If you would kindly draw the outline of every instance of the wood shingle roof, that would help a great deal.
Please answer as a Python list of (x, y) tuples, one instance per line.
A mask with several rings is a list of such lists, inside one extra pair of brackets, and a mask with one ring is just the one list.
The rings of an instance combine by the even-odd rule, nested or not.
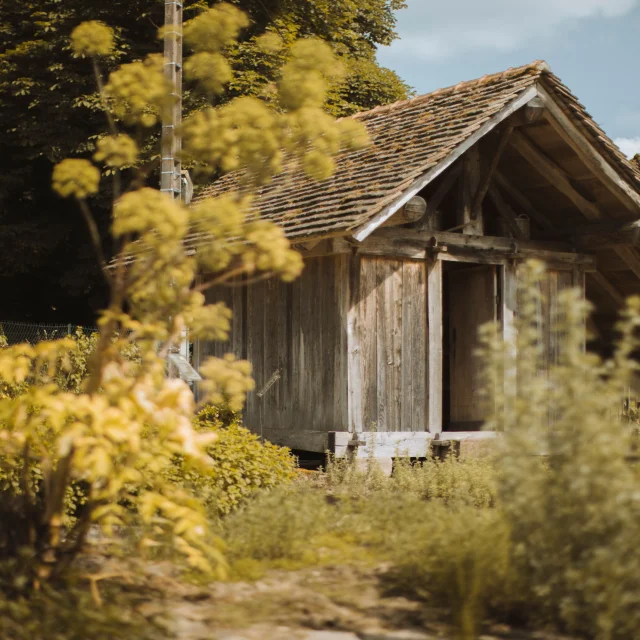
[[(333, 177), (323, 182), (314, 181), (292, 165), (259, 190), (255, 205), (261, 216), (282, 225), (290, 238), (299, 241), (309, 238), (350, 233), (372, 220), (395, 202), (419, 179), (435, 169), (471, 138), (482, 134), (487, 125), (532, 88), (542, 86), (572, 121), (631, 186), (640, 193), (640, 172), (602, 131), (573, 94), (550, 70), (546, 63), (538, 61), (531, 64), (473, 80), (404, 101), (377, 108), (352, 116), (365, 124), (373, 144), (363, 151), (344, 153), (337, 158), (337, 169)], [(195, 201), (222, 194), (237, 185), (235, 175), (228, 175), (202, 190)], [(189, 242), (193, 248), (207, 239), (193, 235)]]

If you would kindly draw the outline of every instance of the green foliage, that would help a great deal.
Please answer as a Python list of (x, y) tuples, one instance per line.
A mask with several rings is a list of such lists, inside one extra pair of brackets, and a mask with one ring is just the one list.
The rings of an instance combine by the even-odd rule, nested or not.
[(217, 437), (215, 443), (206, 450), (211, 462), (204, 473), (181, 465), (172, 470), (171, 475), (175, 482), (185, 485), (206, 504), (211, 513), (221, 515), (229, 513), (247, 500), (258, 491), (288, 483), (295, 477), (296, 461), (289, 449), (260, 441), (259, 437), (243, 427), (239, 416), (222, 411), (213, 406), (207, 406), (199, 413), (196, 419), (197, 430), (214, 433)]
[(85, 640), (89, 638), (97, 640), (112, 640), (116, 638), (129, 638), (133, 640), (150, 640), (163, 636), (163, 630), (138, 614), (134, 613), (133, 602), (119, 593), (104, 593), (105, 599), (101, 606), (97, 606), (85, 588), (80, 586), (60, 593), (48, 588), (27, 598), (21, 595), (9, 598), (0, 596), (0, 633), (3, 639), (10, 640)]
[[(118, 244), (118, 257), (110, 269), (104, 261), (98, 225), (86, 198), (98, 191), (100, 172), (88, 159), (62, 160), (53, 171), (52, 186), (58, 195), (74, 199), (85, 222), (110, 290), (110, 304), (98, 319), (99, 335), (8, 346), (0, 349), (0, 378), (11, 388), (27, 383), (25, 388), (0, 400), (0, 476), (7, 484), (0, 530), (0, 558), (11, 558), (28, 549), (23, 574), (25, 591), (66, 578), (93, 525), (99, 526), (109, 541), (116, 528), (135, 526), (140, 552), (150, 548), (177, 551), (191, 569), (209, 576), (224, 576), (227, 564), (207, 519), (206, 503), (216, 501), (215, 509), (226, 512), (258, 487), (269, 486), (292, 476), (293, 460), (286, 451), (262, 444), (237, 425), (224, 430), (193, 424), (196, 401), (186, 382), (165, 377), (166, 359), (189, 326), (191, 338), (227, 340), (231, 314), (224, 304), (208, 304), (203, 291), (242, 275), (295, 279), (303, 264), (278, 226), (249, 214), (246, 197), (235, 194), (193, 209), (164, 193), (145, 186), (146, 168), (135, 166), (133, 181), (121, 172), (139, 147), (118, 127), (148, 128), (172, 100), (172, 91), (163, 74), (161, 55), (117, 66), (104, 84), (98, 58), (106, 58), (118, 34), (100, 21), (91, 21), (75, 29), (72, 48), (77, 57), (91, 56), (102, 109), (106, 111), (110, 139), (101, 139), (94, 159), (110, 166), (114, 242)], [(338, 65), (328, 45), (310, 39), (292, 45), (281, 75), (280, 94), (288, 96), (289, 108), (279, 113), (258, 99), (242, 98), (220, 109), (210, 104), (197, 137), (185, 136), (184, 149), (193, 161), (214, 171), (224, 170), (231, 155), (239, 160), (232, 168), (245, 171), (248, 185), (264, 184), (279, 167), (268, 160), (285, 153), (303, 165), (326, 163), (343, 148), (353, 148), (367, 142), (364, 130), (356, 124), (346, 129), (322, 111), (329, 80)], [(231, 355), (209, 359), (200, 365), (202, 403), (215, 402), (239, 411), (253, 383), (250, 364)], [(233, 48), (239, 31), (249, 20), (230, 5), (221, 4), (194, 17), (188, 24), (189, 40), (198, 48), (218, 52)], [(189, 254), (183, 241), (194, 225), (213, 240), (211, 250)], [(304, 83), (294, 104), (285, 88), (303, 73), (312, 81)], [(82, 503), (70, 520), (68, 504), (77, 504)], [(220, 439), (225, 444), (220, 452), (209, 446)], [(226, 117), (234, 109), (237, 117)]]
[[(54, 196), (49, 187), (52, 165), (68, 156), (91, 157), (98, 140), (108, 132), (91, 65), (85, 59), (76, 57), (70, 47), (72, 31), (85, 20), (101, 22), (113, 28), (114, 52), (100, 60), (106, 75), (120, 64), (138, 61), (162, 50), (156, 31), (163, 22), (163, 4), (154, 0), (111, 0), (102, 4), (77, 0), (26, 0), (20, 3), (4, 4), (0, 13), (0, 113), (4, 127), (0, 148), (0, 221), (12, 240), (6, 242), (0, 264), (0, 274), (13, 277), (3, 285), (13, 287), (18, 275), (37, 271), (44, 286), (32, 296), (21, 296), (20, 284), (16, 285), (14, 305), (35, 306), (41, 320), (47, 315), (79, 318), (78, 313), (86, 314), (86, 324), (93, 322), (92, 315), (105, 304), (106, 292), (80, 217), (69, 204)], [(312, 0), (236, 0), (233, 4), (247, 13), (252, 24), (240, 34), (240, 41), (204, 66), (203, 58), (190, 58), (185, 62), (186, 80), (184, 111), (187, 116), (204, 108), (213, 90), (217, 105), (243, 95), (277, 100), (274, 88), (291, 47), (298, 38), (318, 37), (328, 43), (347, 69), (347, 76), (329, 93), (327, 107), (333, 115), (343, 115), (407, 97), (408, 89), (396, 74), (379, 66), (375, 58), (375, 46), (388, 44), (394, 39), (395, 11), (403, 4), (394, 0), (364, 0), (335, 3)], [(103, 194), (96, 202), (97, 222), (104, 242), (108, 244), (110, 199)], [(159, 154), (159, 128), (154, 128), (140, 142), (140, 156), (145, 163)], [(187, 21), (204, 9), (220, 4), (215, 0), (186, 0), (184, 16)], [(266, 30), (284, 43), (276, 53), (265, 52), (261, 38)], [(150, 184), (158, 180), (155, 172), (149, 175)], [(218, 94), (224, 85), (230, 91)]]
[(442, 460), (432, 457), (422, 462), (412, 462), (407, 458), (402, 458), (400, 451), (394, 463), (394, 470), (391, 478), (385, 477), (374, 460), (366, 461), (364, 465), (356, 465), (347, 458), (330, 460), (327, 469), (327, 485), (330, 491), (337, 495), (360, 496), (364, 497), (377, 492), (410, 495), (420, 499), (441, 501), (445, 503), (462, 503), (480, 507), (493, 506), (497, 499), (497, 490), (495, 469), (493, 460), (488, 458), (467, 458), (459, 460), (453, 456), (449, 456)]
[[(542, 342), (535, 316), (541, 300), (539, 282), (545, 275), (540, 264), (532, 263), (522, 273), (524, 284), (520, 293), (516, 362), (509, 348), (500, 343), (491, 327), (486, 330), (491, 385), (492, 399), (498, 409), (489, 424), (505, 432), (500, 457), (500, 492), (503, 497), (505, 516), (511, 532), (514, 567), (520, 588), (520, 606), (534, 622), (547, 621), (581, 635), (603, 639), (630, 638), (640, 629), (640, 556), (636, 548), (640, 527), (640, 470), (629, 461), (632, 433), (619, 417), (620, 400), (639, 367), (633, 357), (640, 344), (640, 298), (631, 298), (619, 324), (620, 336), (613, 359), (607, 363), (584, 349), (584, 322), (587, 306), (578, 290), (562, 292), (552, 325), (562, 340), (557, 362), (546, 373), (543, 364)], [(506, 364), (506, 371), (517, 371), (517, 388), (510, 388), (499, 383)], [(542, 465), (540, 456), (545, 455), (547, 463)]]
[(267, 561), (272, 566), (287, 566), (285, 561), (314, 563), (317, 559), (314, 547), (314, 538), (328, 531), (331, 513), (323, 493), (295, 487), (291, 489), (280, 489), (258, 495), (256, 499), (222, 521), (222, 534), (227, 543), (231, 562), (239, 563), (243, 569), (251, 561)]
[[(392, 544), (391, 557), (394, 563), (393, 580), (396, 585), (425, 599), (432, 604), (450, 609), (460, 639), (467, 640), (477, 639), (488, 607), (503, 605), (508, 598), (510, 582), (510, 544), (508, 523), (500, 509), (479, 509), (466, 505), (445, 505), (438, 503), (429, 506), (425, 514), (402, 518), (390, 539)], [(405, 501), (404, 509), (413, 506)]]

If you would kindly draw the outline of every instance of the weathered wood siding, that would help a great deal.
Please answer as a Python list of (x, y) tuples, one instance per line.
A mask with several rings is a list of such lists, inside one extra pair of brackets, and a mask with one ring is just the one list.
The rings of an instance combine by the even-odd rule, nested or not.
[[(278, 429), (301, 431), (347, 431), (347, 313), (349, 301), (349, 255), (340, 255), (307, 259), (302, 276), (289, 285), (273, 279), (247, 287), (221, 287), (211, 291), (207, 296), (211, 302), (224, 301), (233, 310), (233, 326), (228, 343), (203, 343), (199, 350), (201, 359), (209, 355), (221, 356), (230, 352), (252, 362), (257, 390), (249, 394), (244, 415), (247, 426), (257, 433)], [(263, 390), (275, 375), (280, 377), (268, 389)]]
[[(558, 310), (559, 295), (563, 290), (573, 287), (580, 288), (584, 293), (584, 278), (581, 271), (559, 270), (548, 270), (539, 285), (541, 297), (536, 313), (536, 326), (541, 344), (541, 355), (540, 370), (543, 375), (548, 375), (551, 368), (559, 362), (562, 346), (562, 336), (554, 325)], [(549, 401), (548, 412), (549, 425), (555, 423), (555, 409)]]
[(351, 280), (357, 295), (352, 290), (352, 303), (351, 314), (357, 315), (359, 384), (361, 389), (361, 419), (357, 420), (356, 430), (371, 431), (426, 431), (427, 383), (426, 377), (427, 347), (426, 266), (424, 261), (360, 257), (358, 277)]

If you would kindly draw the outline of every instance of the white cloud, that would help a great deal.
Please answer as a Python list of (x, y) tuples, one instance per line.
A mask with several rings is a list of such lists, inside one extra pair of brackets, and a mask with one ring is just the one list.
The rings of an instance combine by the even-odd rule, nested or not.
[(627, 157), (631, 158), (635, 155), (640, 153), (640, 137), (636, 137), (632, 138), (616, 138), (614, 141), (616, 145), (620, 148)]
[(571, 28), (577, 20), (589, 18), (609, 18), (623, 16), (640, 4), (640, 0), (538, 0), (534, 3), (527, 0), (426, 0), (408, 0), (408, 9), (398, 12), (398, 31), (401, 37), (385, 53), (392, 55), (410, 55), (429, 60), (435, 60), (478, 51), (510, 51), (529, 41), (557, 34), (559, 30)]

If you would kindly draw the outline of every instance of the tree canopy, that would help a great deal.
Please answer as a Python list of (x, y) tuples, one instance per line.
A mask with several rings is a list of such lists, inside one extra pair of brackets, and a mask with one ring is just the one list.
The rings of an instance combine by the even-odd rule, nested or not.
[[(24, 318), (35, 297), (41, 299), (35, 320), (59, 319), (87, 322), (101, 301), (99, 272), (79, 217), (49, 189), (52, 164), (67, 156), (89, 156), (106, 125), (90, 66), (72, 53), (69, 34), (82, 20), (101, 20), (114, 28), (115, 48), (105, 62), (105, 72), (163, 48), (156, 34), (163, 21), (164, 4), (158, 0), (26, 0), (18, 4), (0, 0), (0, 108), (4, 129), (0, 145), (0, 232), (6, 240), (0, 265), (0, 279), (6, 292), (14, 292), (15, 301), (5, 300), (3, 306)], [(290, 46), (298, 39), (314, 35), (328, 42), (346, 70), (342, 78), (332, 85), (325, 108), (333, 115), (342, 116), (407, 97), (411, 90), (394, 72), (377, 64), (376, 46), (389, 44), (396, 38), (394, 12), (405, 6), (401, 0), (232, 0), (249, 16), (250, 25), (226, 54), (233, 69), (233, 78), (220, 102), (247, 94), (268, 99)], [(206, 103), (200, 89), (185, 83), (185, 115), (201, 108)], [(185, 21), (217, 2), (210, 0), (185, 0)], [(265, 31), (280, 42), (277, 48), (265, 47)], [(146, 142), (147, 152), (153, 155), (157, 129)], [(109, 223), (107, 206), (98, 221), (104, 231)], [(32, 300), (26, 300), (24, 287), (28, 282)]]

